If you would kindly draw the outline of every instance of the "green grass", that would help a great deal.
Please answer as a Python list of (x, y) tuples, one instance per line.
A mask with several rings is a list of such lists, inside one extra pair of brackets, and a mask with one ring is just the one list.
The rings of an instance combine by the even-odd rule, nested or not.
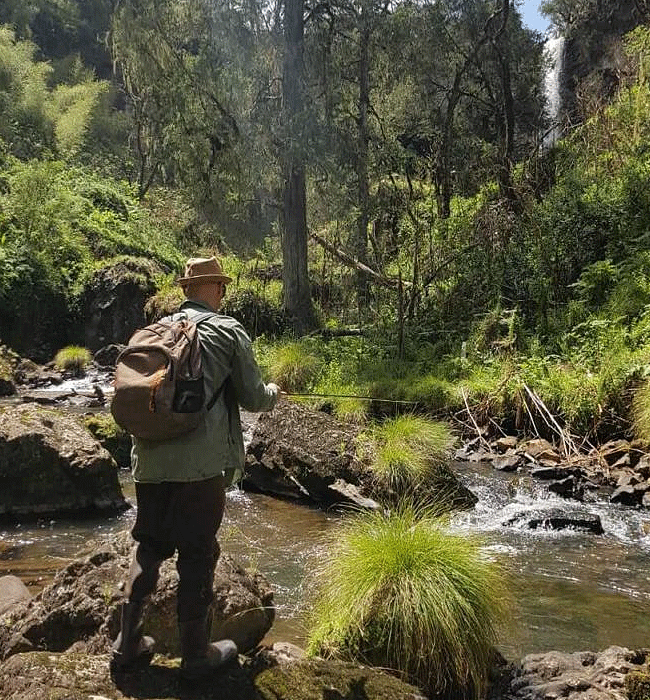
[(259, 341), (256, 345), (259, 364), (263, 366), (268, 379), (276, 383), (286, 392), (305, 392), (310, 390), (322, 366), (322, 360), (313, 351), (308, 342), (294, 341), (284, 341), (267, 345)]
[(448, 424), (412, 414), (406, 414), (387, 419), (373, 427), (360, 437), (360, 449), (371, 455), (372, 468), (380, 482), (399, 493), (412, 493), (429, 479), (435, 477), (439, 465), (447, 456), (455, 441)]
[(632, 405), (633, 426), (635, 435), (646, 445), (650, 445), (650, 383), (646, 382), (638, 388), (634, 394)]
[(82, 373), (91, 360), (91, 354), (86, 348), (78, 346), (68, 346), (58, 351), (54, 359), (54, 364), (59, 370), (68, 371), (78, 375)]
[(479, 540), (446, 532), (434, 509), (424, 510), (402, 507), (389, 514), (363, 513), (345, 522), (330, 535), (326, 558), (314, 573), (317, 594), (311, 607), (308, 622), (308, 653), (357, 661), (397, 670), (432, 696), (457, 700), (481, 697), (486, 685), (497, 627), (506, 609), (504, 580), (498, 565), (485, 558)]

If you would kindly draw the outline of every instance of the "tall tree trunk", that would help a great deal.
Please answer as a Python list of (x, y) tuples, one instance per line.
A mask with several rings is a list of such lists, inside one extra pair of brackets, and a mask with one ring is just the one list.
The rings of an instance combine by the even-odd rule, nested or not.
[[(368, 229), (369, 219), (368, 147), (369, 138), (368, 129), (368, 118), (370, 107), (369, 64), (370, 18), (366, 2), (363, 2), (358, 16), (360, 25), (359, 38), (359, 50), (358, 75), (359, 85), (357, 147), (358, 151), (357, 156), (358, 201), (359, 213), (357, 219), (357, 226), (354, 249), (354, 255), (360, 263), (367, 264)], [(368, 297), (368, 278), (361, 272), (357, 272), (357, 298), (359, 309), (366, 307)]]
[(284, 139), (283, 170), (284, 183), (282, 220), (283, 228), (282, 240), (284, 308), (292, 320), (294, 331), (300, 336), (313, 326), (314, 320), (310, 291), (307, 260), (306, 184), (304, 158), (301, 148), (301, 137), (304, 102), (303, 71), (304, 25), (304, 0), (285, 0), (284, 27), (285, 49), (283, 71), (283, 119), (287, 132)]

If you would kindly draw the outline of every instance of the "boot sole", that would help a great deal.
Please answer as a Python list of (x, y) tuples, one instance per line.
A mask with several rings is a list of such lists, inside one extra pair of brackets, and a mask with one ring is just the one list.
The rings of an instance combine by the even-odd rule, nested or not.
[(154, 652), (148, 652), (140, 655), (136, 658), (127, 662), (120, 662), (120, 660), (115, 658), (111, 658), (110, 663), (110, 670), (115, 673), (126, 673), (147, 668), (150, 664), (153, 658)]

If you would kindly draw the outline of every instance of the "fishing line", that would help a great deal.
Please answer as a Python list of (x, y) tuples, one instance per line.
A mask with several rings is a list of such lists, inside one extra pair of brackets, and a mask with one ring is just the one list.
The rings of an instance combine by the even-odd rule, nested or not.
[(417, 405), (418, 402), (412, 401), (389, 399), (385, 399), (376, 397), (348, 394), (338, 395), (322, 393), (303, 393), (282, 391), (281, 393), (286, 396), (323, 398), (355, 399), (371, 401), (396, 403), (401, 404)]

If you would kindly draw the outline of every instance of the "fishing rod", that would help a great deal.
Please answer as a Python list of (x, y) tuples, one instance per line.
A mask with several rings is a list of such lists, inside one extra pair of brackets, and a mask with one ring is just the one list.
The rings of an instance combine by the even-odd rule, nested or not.
[(315, 393), (310, 393), (290, 392), (282, 391), (281, 394), (285, 396), (291, 396), (307, 398), (325, 398), (348, 399), (354, 399), (402, 404), (417, 405), (418, 402), (414, 401), (399, 400), (393, 399), (385, 399), (376, 397), (348, 394), (337, 394)]

